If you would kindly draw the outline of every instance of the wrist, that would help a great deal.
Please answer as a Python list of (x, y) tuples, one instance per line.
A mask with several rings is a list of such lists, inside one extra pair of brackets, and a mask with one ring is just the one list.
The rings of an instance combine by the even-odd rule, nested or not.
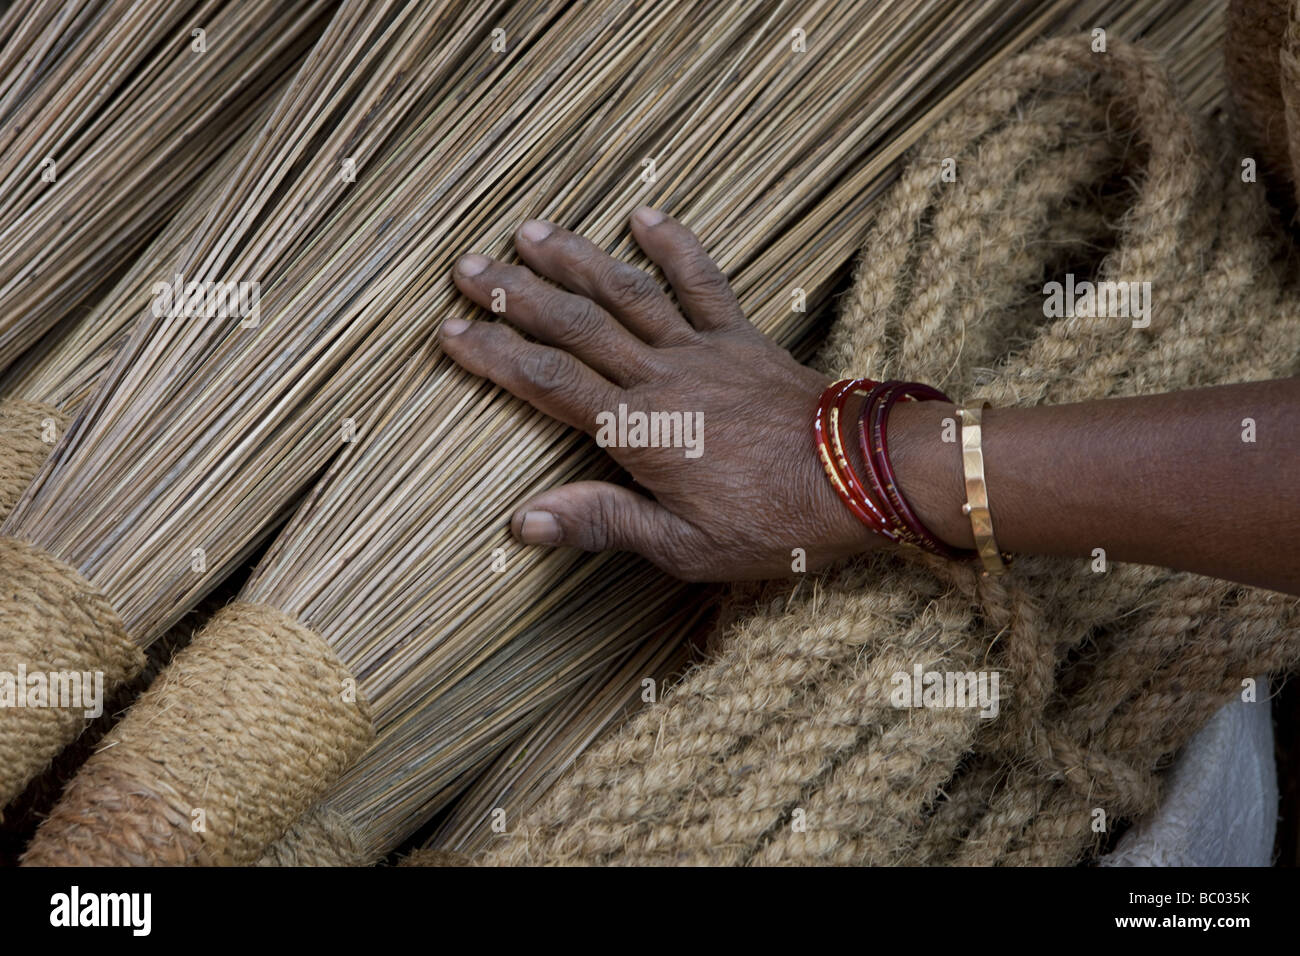
[(890, 458), (901, 493), (921, 523), (939, 540), (953, 548), (970, 549), (974, 544), (970, 520), (962, 511), (965, 495), (960, 438), (960, 424), (952, 404), (933, 401), (919, 402), (899, 402), (890, 412), (888, 423)]

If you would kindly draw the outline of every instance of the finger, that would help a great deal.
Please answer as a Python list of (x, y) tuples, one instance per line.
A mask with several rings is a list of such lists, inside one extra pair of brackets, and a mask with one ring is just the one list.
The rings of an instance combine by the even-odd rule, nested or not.
[(527, 340), (505, 324), (494, 322), (474, 322), (455, 317), (444, 321), (439, 333), (440, 343), (445, 353), (468, 371), (487, 378), (554, 418), (590, 434), (595, 432), (597, 413), (617, 407), (623, 393), (615, 386), (567, 352)]
[(453, 273), (454, 282), (468, 297), (485, 308), (500, 312), (515, 325), (546, 343), (566, 349), (588, 365), (618, 384), (628, 386), (647, 379), (652, 355), (650, 348), (630, 333), (590, 299), (564, 291), (540, 278), (526, 267), (506, 264), (481, 255), (468, 255), (459, 260)]
[(695, 528), (658, 503), (629, 489), (607, 482), (585, 481), (561, 486), (538, 495), (516, 511), (511, 522), (512, 533), (525, 544), (566, 545), (590, 551), (620, 550), (639, 553), (670, 574), (689, 579), (697, 579), (706, 572), (699, 558), (706, 551)]
[(643, 250), (663, 270), (683, 311), (698, 331), (726, 331), (752, 327), (744, 315), (725, 275), (720, 271), (691, 231), (660, 211), (649, 207), (639, 207), (631, 217), (632, 234)]
[(594, 301), (644, 342), (657, 346), (676, 344), (693, 339), (692, 330), (658, 282), (644, 271), (612, 257), (584, 237), (540, 220), (528, 220), (516, 231), (516, 248), (525, 263), (557, 283)]

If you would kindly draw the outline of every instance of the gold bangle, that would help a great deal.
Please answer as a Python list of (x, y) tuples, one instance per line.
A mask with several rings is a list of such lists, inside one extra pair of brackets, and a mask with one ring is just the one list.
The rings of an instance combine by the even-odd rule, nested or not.
[(995, 539), (989, 507), (982, 446), (981, 409), (989, 407), (987, 402), (980, 408), (957, 407), (956, 413), (961, 419), (962, 458), (967, 501), (962, 507), (962, 512), (970, 517), (976, 550), (984, 566), (986, 575), (1000, 575), (1006, 571), (1006, 564)]

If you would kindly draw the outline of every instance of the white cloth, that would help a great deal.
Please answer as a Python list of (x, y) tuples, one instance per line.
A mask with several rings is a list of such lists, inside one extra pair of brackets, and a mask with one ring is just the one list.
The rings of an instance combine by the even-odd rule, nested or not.
[(1120, 840), (1114, 852), (1100, 859), (1101, 866), (1271, 866), (1278, 807), (1278, 795), (1268, 680), (1258, 678), (1255, 703), (1236, 700), (1223, 707), (1184, 747), (1167, 773), (1164, 798), (1157, 811), (1134, 826)]

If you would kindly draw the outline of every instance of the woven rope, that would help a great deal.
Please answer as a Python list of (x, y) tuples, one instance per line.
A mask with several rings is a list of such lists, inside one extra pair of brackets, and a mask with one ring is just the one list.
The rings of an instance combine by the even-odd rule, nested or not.
[(342, 867), (372, 866), (379, 860), (366, 849), (364, 841), (346, 817), (318, 804), (299, 817), (283, 835), (268, 847), (255, 865), (270, 867), (287, 866)]
[[(24, 541), (0, 536), (0, 628), (5, 636), (0, 646), (0, 675), (23, 700), (31, 701), (28, 681), (36, 676), (101, 674), (104, 694), (136, 674), (144, 667), (145, 655), (129, 638), (109, 601), (74, 569)], [(7, 706), (0, 710), (0, 809), (9, 803), (31, 779), (43, 772), (60, 750), (85, 728), (87, 708), (83, 699), (56, 702), (61, 706)], [(25, 673), (29, 679), (20, 684), (18, 679)]]
[(53, 424), (56, 436), (61, 436), (67, 424), (68, 418), (55, 407), (43, 403), (11, 398), (0, 400), (0, 523), (6, 518), (39, 469), (53, 445), (45, 440), (47, 422)]
[[(1107, 836), (1092, 829), (1099, 809), (1109, 826), (1157, 805), (1159, 768), (1248, 677), (1300, 660), (1300, 609), (1292, 598), (1156, 568), (1120, 565), (1095, 574), (1086, 562), (1024, 557), (1005, 578), (984, 579), (965, 565), (878, 555), (855, 560), (814, 582), (737, 589), (733, 601), (754, 607), (715, 642), (716, 654), (661, 700), (590, 750), (485, 859), (492, 864), (1070, 863), (1097, 851)], [(1295, 287), (1283, 287), (1263, 187), (1240, 182), (1239, 154), (1210, 148), (1211, 131), (1180, 104), (1160, 63), (1141, 49), (1113, 41), (1105, 55), (1092, 53), (1085, 37), (1049, 40), (1010, 62), (930, 133), (879, 208), (843, 312), (822, 357), (827, 372), (933, 381), (957, 396), (1005, 405), (1060, 403), (1296, 374), (1300, 305)], [(1152, 282), (1151, 327), (1133, 330), (1127, 320), (1045, 319), (1041, 284), (1069, 270), (1081, 278)], [(996, 669), (1002, 710), (993, 721), (963, 709), (895, 709), (887, 703), (891, 673)], [(957, 182), (939, 179), (944, 158), (957, 161)]]
[(249, 864), (255, 861), (367, 747), (373, 735), (369, 707), (361, 696), (345, 701), (345, 689), (356, 684), (331, 649), (317, 634), (272, 607), (238, 602), (223, 608), (151, 685), (76, 776), (23, 856), (29, 865)]

